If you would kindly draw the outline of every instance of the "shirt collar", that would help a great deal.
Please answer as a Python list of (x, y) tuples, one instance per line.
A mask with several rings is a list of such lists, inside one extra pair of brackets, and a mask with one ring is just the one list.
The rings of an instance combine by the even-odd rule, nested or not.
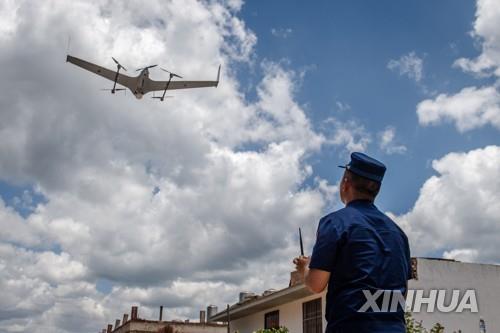
[(371, 201), (367, 199), (357, 199), (350, 201), (347, 205), (347, 207), (352, 206), (374, 206), (374, 203)]

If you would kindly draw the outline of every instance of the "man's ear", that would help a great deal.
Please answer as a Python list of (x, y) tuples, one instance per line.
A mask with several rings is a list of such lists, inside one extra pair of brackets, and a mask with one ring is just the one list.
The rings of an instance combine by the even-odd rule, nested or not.
[(339, 195), (342, 203), (344, 203), (344, 197), (346, 190), (345, 186), (346, 186), (344, 178), (343, 177), (340, 183), (339, 190)]
[(345, 193), (347, 190), (347, 184), (348, 182), (345, 176), (342, 179), (341, 184), (341, 188)]

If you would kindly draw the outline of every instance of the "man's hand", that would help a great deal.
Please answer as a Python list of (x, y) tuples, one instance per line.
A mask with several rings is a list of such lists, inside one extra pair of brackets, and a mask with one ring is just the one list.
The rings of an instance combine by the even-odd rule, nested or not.
[(308, 269), (310, 258), (306, 256), (301, 256), (293, 259), (293, 262), (296, 266), (296, 270), (302, 275), (306, 274), (305, 273)]

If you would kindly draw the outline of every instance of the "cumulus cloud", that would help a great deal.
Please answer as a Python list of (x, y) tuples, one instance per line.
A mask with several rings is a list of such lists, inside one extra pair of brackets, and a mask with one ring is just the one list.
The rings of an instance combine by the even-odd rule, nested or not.
[(411, 79), (418, 83), (420, 82), (423, 76), (423, 59), (417, 56), (413, 50), (412, 52), (402, 56), (398, 59), (392, 59), (387, 63), (387, 68), (397, 73), (402, 76), (406, 76)]
[[(94, 302), (98, 295), (93, 284), (86, 281), (88, 271), (81, 263), (74, 260), (66, 253), (57, 254), (51, 251), (35, 252), (0, 243), (0, 290), (2, 290), (2, 297), (0, 301), (0, 330), (6, 332), (32, 330), (47, 330), (59, 332), (64, 331), (53, 322), (47, 321), (48, 316), (53, 316), (53, 319), (64, 320), (64, 312), (68, 310), (64, 308), (63, 304), (74, 307), (76, 316), (67, 318), (68, 323), (82, 324), (81, 329), (88, 330), (96, 326), (82, 320), (93, 319), (104, 320), (102, 315), (95, 316), (94, 309), (88, 312), (84, 307), (77, 310), (82, 302)], [(67, 331), (72, 331), (68, 324)], [(63, 311), (59, 314), (58, 307)]]
[(393, 154), (404, 154), (407, 150), (406, 146), (398, 144), (395, 141), (396, 129), (391, 126), (387, 126), (384, 130), (378, 133), (379, 141), (379, 146), (381, 150), (390, 155)]
[[(421, 125), (438, 124), (444, 121), (453, 122), (460, 132), (465, 132), (488, 124), (500, 129), (500, 95), (498, 91), (498, 84), (480, 87), (466, 87), (456, 94), (440, 94), (436, 98), (425, 100), (418, 104), (416, 111)], [(471, 34), (481, 46), (481, 53), (476, 59), (461, 58), (455, 61), (454, 66), (478, 76), (500, 76), (500, 33), (497, 26), (500, 19), (500, 8), (495, 0), (478, 0), (474, 28)]]
[(448, 259), (452, 259), (461, 261), (466, 262), (477, 262), (479, 251), (475, 249), (456, 249), (449, 251), (445, 251), (443, 254), (443, 258)]
[[(315, 222), (335, 198), (336, 187), (317, 177), (311, 187), (303, 184), (314, 173), (306, 158), (330, 140), (351, 147), (366, 144), (362, 139), (351, 139), (341, 130), (326, 136), (315, 131), (295, 95), (299, 75), (279, 64), (268, 62), (262, 63), (264, 75), (257, 87), (257, 99), (252, 102), (246, 100), (232, 71), (234, 67), (251, 63), (256, 37), (238, 16), (241, 1), (207, 3), (194, 1), (153, 2), (146, 6), (139, 2), (78, 1), (60, 2), (7, 1), (0, 4), (0, 15), (2, 19), (0, 59), (5, 77), (0, 87), (13, 93), (0, 95), (0, 178), (12, 184), (33, 186), (46, 200), (34, 205), (29, 196), (20, 197), (15, 208), (28, 206), (30, 214), (24, 217), (0, 200), (0, 268), (2, 298), (0, 302), (0, 332), (56, 332), (95, 331), (127, 310), (132, 303), (140, 303), (143, 316), (152, 315), (159, 304), (167, 305), (166, 314), (172, 317), (197, 317), (197, 310), (211, 303), (233, 302), (241, 288), (257, 291), (286, 285), (291, 264), (289, 260), (296, 252), (296, 228), (302, 225), (305, 235), (314, 235)], [(188, 79), (213, 78), (220, 62), (225, 71), (219, 88), (175, 92), (175, 98), (163, 103), (145, 98), (139, 101), (131, 96), (103, 94), (99, 89), (111, 83), (64, 62), (64, 52), (68, 35), (72, 39), (71, 53), (113, 69), (112, 55), (128, 68), (157, 63), (182, 74)], [(111, 293), (103, 293), (96, 288), (100, 280), (110, 281)], [(152, 78), (161, 79), (161, 73), (152, 71)]]
[(481, 76), (486, 75), (494, 75), (500, 78), (500, 31), (498, 28), (498, 23), (500, 20), (500, 8), (495, 0), (477, 0), (476, 18), (471, 36), (481, 43), (481, 54), (474, 59), (464, 58), (457, 59), (453, 65), (460, 68), (465, 71), (473, 73)]
[(434, 99), (428, 99), (421, 102), (417, 105), (417, 113), (420, 124), (425, 125), (439, 124), (444, 121), (453, 122), (460, 132), (465, 132), (488, 124), (500, 129), (500, 94), (494, 86), (481, 87), (483, 88), (469, 87), (465, 88), (455, 95), (440, 94)]
[(342, 122), (334, 117), (330, 117), (324, 120), (322, 125), (325, 130), (326, 136), (327, 136), (326, 143), (329, 144), (342, 147), (345, 151), (365, 151), (371, 141), (371, 136), (364, 126), (353, 120), (345, 122)]
[(441, 251), (446, 258), (455, 258), (460, 260), (499, 263), (500, 259), (496, 246), (500, 229), (498, 218), (500, 211), (500, 146), (488, 146), (483, 148), (461, 153), (449, 153), (440, 159), (433, 161), (432, 165), (437, 174), (426, 181), (421, 188), (419, 196), (414, 206), (408, 213), (394, 217), (407, 233), (409, 237), (413, 255), (422, 256)]

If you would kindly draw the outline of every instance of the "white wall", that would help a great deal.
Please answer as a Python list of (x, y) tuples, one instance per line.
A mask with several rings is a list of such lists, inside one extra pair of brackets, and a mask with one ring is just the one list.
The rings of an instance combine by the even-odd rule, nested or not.
[(496, 333), (500, 332), (500, 266), (477, 264), (471, 264), (438, 260), (422, 259), (418, 258), (418, 280), (411, 280), (409, 284), (409, 289), (425, 289), (424, 295), (428, 295), (429, 288), (433, 288), (446, 289), (451, 295), (451, 290), (456, 289), (461, 289), (461, 297), (466, 289), (475, 289), (478, 303), (479, 313), (472, 313), (467, 310), (461, 313), (441, 313), (436, 311), (432, 313), (427, 313), (425, 305), (420, 313), (413, 313), (413, 318), (419, 321), (422, 320), (424, 327), (430, 328), (434, 323), (439, 322), (445, 327), (445, 331), (451, 333), (460, 329), (463, 333), (470, 332), (474, 333), (479, 332), (479, 321), (482, 317), (486, 323), (486, 328), (488, 333)]
[(321, 297), (322, 299), (323, 331), (326, 327), (326, 322), (324, 318), (325, 304), (325, 297), (322, 297), (326, 293), (324, 293), (309, 296), (277, 307), (270, 308), (268, 309), (243, 318), (237, 319), (231, 322), (231, 332), (237, 331), (240, 333), (251, 333), (264, 327), (264, 315), (269, 312), (279, 310), (279, 324), (288, 328), (291, 333), (297, 333), (302, 332), (302, 303)]

